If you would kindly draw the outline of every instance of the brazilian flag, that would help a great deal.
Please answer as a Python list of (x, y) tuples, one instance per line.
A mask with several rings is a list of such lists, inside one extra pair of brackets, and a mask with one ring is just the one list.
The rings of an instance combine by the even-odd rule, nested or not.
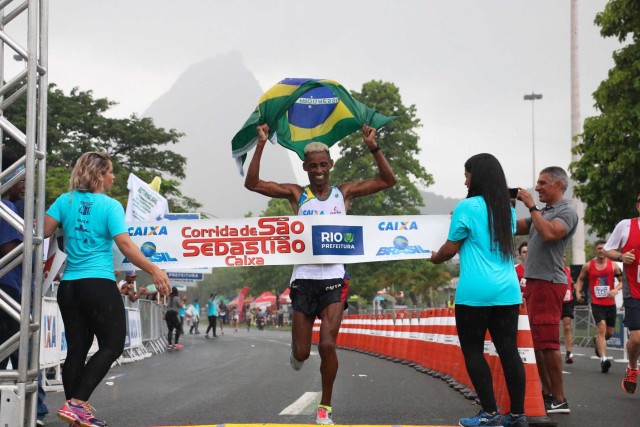
[(242, 176), (247, 153), (257, 144), (257, 125), (267, 123), (270, 130), (269, 139), (297, 153), (301, 160), (304, 156), (304, 148), (309, 142), (318, 141), (330, 146), (359, 129), (365, 124), (377, 129), (396, 118), (383, 115), (352, 98), (345, 88), (336, 81), (299, 78), (286, 78), (263, 94), (256, 109), (232, 140), (232, 155), (236, 160)]

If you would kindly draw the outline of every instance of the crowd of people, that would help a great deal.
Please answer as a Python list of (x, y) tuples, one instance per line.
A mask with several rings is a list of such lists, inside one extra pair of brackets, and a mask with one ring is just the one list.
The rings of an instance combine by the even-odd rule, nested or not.
[[(545, 407), (548, 413), (571, 413), (563, 384), (559, 323), (563, 322), (565, 334), (565, 363), (572, 364), (571, 333), (574, 286), (563, 255), (578, 223), (578, 215), (564, 195), (568, 185), (567, 173), (558, 166), (543, 168), (534, 187), (542, 206), (537, 206), (531, 193), (520, 187), (511, 195), (502, 166), (492, 154), (483, 153), (471, 157), (463, 164), (467, 197), (454, 208), (446, 241), (432, 255), (431, 262), (442, 263), (458, 255), (460, 259), (460, 276), (456, 293), (446, 304), (455, 309), (456, 327), (466, 367), (482, 407), (475, 416), (460, 418), (459, 426), (528, 426), (524, 405), (526, 377), (517, 346), (519, 307), (526, 304)], [(129, 238), (121, 203), (106, 195), (114, 184), (113, 166), (107, 153), (89, 152), (82, 155), (73, 168), (69, 191), (60, 196), (45, 212), (44, 237), (53, 236), (60, 227), (64, 236), (67, 262), (56, 296), (65, 326), (68, 348), (62, 375), (66, 401), (57, 411), (58, 418), (84, 426), (107, 426), (107, 422), (97, 417), (88, 399), (123, 350), (126, 325), (122, 295), (134, 302), (140, 298), (166, 299), (165, 317), (169, 350), (180, 349), (179, 340), (189, 326), (189, 334), (199, 334), (200, 315), (206, 313), (208, 324), (203, 337), (214, 340), (229, 321), (236, 333), (242, 318), (248, 330), (263, 312), (227, 305), (213, 292), (202, 311), (197, 298), (190, 303), (171, 285), (166, 273), (151, 262)], [(626, 348), (629, 360), (621, 386), (628, 394), (636, 391), (640, 342), (640, 275), (635, 250), (640, 248), (640, 225), (637, 217), (619, 222), (608, 241), (596, 241), (596, 257), (583, 266), (575, 285), (577, 302), (583, 302), (585, 283), (597, 329), (595, 348), (603, 374), (610, 371), (611, 363), (606, 354), (606, 340), (611, 337), (616, 320), (615, 297), (621, 290), (624, 298), (625, 324), (631, 335)], [(343, 264), (295, 264), (290, 281), (292, 312), (290, 366), (300, 372), (311, 353), (312, 328), (316, 317), (321, 321), (318, 344), (322, 393), (315, 417), (316, 424), (333, 425), (332, 394), (338, 367), (336, 341), (349, 292)], [(335, 214), (346, 215), (354, 199), (388, 189), (396, 183), (396, 176), (376, 140), (376, 130), (365, 125), (362, 130), (363, 143), (372, 156), (379, 173), (375, 177), (331, 186), (329, 175), (334, 164), (327, 146), (316, 141), (305, 146), (302, 166), (310, 182), (306, 186), (262, 180), (259, 165), (271, 129), (265, 124), (257, 127), (257, 145), (246, 175), (245, 188), (266, 196), (288, 200), (295, 215)], [(491, 334), (503, 368), (511, 405), (507, 414), (498, 413), (491, 371), (483, 354), (486, 331)], [(114, 243), (135, 266), (151, 275), (152, 286), (137, 288), (135, 271), (126, 272), (124, 280), (116, 284), (111, 247)], [(6, 255), (17, 246), (23, 237), (4, 221), (0, 221), (0, 255)], [(3, 275), (0, 288), (19, 302), (22, 283), (19, 268)], [(17, 322), (11, 318), (0, 321), (0, 343), (13, 335)], [(20, 197), (8, 191), (1, 201), (14, 212), (19, 212)], [(526, 218), (516, 218), (514, 205), (521, 202), (531, 214)], [(94, 336), (99, 340), (99, 351), (87, 358)], [(514, 248), (515, 235), (527, 236), (526, 242)], [(47, 411), (43, 401), (38, 406), (38, 419)], [(635, 208), (640, 212), (640, 193)], [(515, 265), (516, 252), (521, 262)]]

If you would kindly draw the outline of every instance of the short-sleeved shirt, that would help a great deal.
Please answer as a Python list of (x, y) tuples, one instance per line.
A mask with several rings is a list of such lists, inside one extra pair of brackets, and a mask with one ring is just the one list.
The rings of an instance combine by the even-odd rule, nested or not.
[[(487, 206), (483, 197), (475, 196), (461, 201), (454, 209), (447, 239), (454, 242), (461, 242), (460, 251), (460, 276), (455, 296), (455, 305), (486, 306), (522, 304), (521, 292), (512, 257), (504, 260), (496, 243), (492, 241), (489, 229)], [(512, 233), (516, 232), (516, 217), (515, 210), (511, 207), (512, 225)]]
[(568, 280), (564, 268), (564, 263), (563, 256), (569, 241), (571, 237), (575, 232), (578, 221), (578, 216), (570, 201), (563, 199), (553, 205), (548, 205), (540, 211), (544, 219), (548, 221), (552, 221), (556, 220), (562, 223), (566, 231), (566, 235), (561, 239), (549, 242), (545, 242), (539, 234), (532, 222), (531, 218), (526, 219), (527, 226), (529, 227), (528, 252), (525, 262), (525, 277), (528, 279), (537, 279), (559, 284), (567, 285)]
[(59, 222), (63, 228), (67, 258), (67, 265), (63, 275), (63, 280), (75, 280), (85, 278), (97, 278), (114, 279), (113, 252), (112, 254), (113, 238), (117, 235), (128, 232), (124, 218), (124, 209), (120, 203), (104, 194), (74, 191), (60, 195), (48, 210), (47, 214)]
[[(604, 246), (604, 250), (608, 251), (613, 250), (618, 250), (622, 253), (623, 249), (628, 245), (639, 245), (632, 236), (638, 236), (640, 233), (640, 221), (628, 219), (624, 219), (617, 224), (614, 230)], [(638, 274), (637, 272), (638, 266), (636, 265), (623, 264), (623, 268), (622, 283), (623, 283), (622, 292), (623, 298), (626, 299), (631, 297), (636, 298), (640, 298), (633, 295), (640, 295), (640, 291), (638, 287), (640, 280), (632, 280), (630, 284), (629, 276), (637, 278)], [(640, 247), (636, 249), (636, 255), (639, 251)]]
[[(0, 277), (0, 284), (8, 286), (17, 290), (21, 296), (22, 284), (22, 265), (21, 263), (7, 272), (4, 276)], [(7, 221), (0, 219), (0, 246), (15, 240), (22, 242), (23, 238), (22, 234), (9, 224)], [(2, 199), (2, 202), (13, 212), (17, 213), (15, 205), (9, 200)]]
[(618, 250), (626, 245), (627, 240), (630, 233), (631, 219), (624, 219), (617, 224), (614, 230), (604, 246), (604, 250), (608, 251), (611, 250)]
[(179, 306), (181, 299), (179, 296), (174, 296), (169, 299), (166, 309), (167, 312), (172, 311), (176, 312), (177, 313), (181, 309)]
[(209, 300), (208, 303), (208, 307), (207, 316), (217, 316), (217, 306), (214, 300)]

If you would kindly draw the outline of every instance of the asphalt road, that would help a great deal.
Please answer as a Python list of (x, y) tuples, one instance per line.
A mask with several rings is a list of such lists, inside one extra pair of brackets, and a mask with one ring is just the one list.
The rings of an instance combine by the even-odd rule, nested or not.
[[(226, 329), (226, 335), (208, 341), (201, 335), (184, 335), (182, 350), (154, 356), (142, 361), (114, 367), (94, 393), (89, 402), (98, 409), (96, 415), (107, 420), (110, 426), (169, 426), (272, 423), (281, 424), (306, 424), (314, 422), (314, 412), (320, 396), (319, 356), (313, 347), (311, 357), (300, 372), (293, 371), (288, 364), (290, 337), (289, 332), (242, 330), (235, 333)], [(333, 418), (336, 424), (365, 425), (403, 425), (456, 426), (461, 416), (471, 416), (480, 409), (440, 380), (418, 372), (410, 367), (347, 350), (339, 350), (340, 367), (333, 394)], [(635, 427), (640, 425), (640, 394), (630, 395), (623, 392), (620, 385), (625, 364), (615, 362), (609, 374), (600, 373), (598, 361), (591, 359), (592, 349), (575, 348), (575, 363), (565, 368), (565, 390), (572, 412), (568, 415), (550, 415), (560, 427), (577, 427), (609, 425)], [(63, 393), (49, 393), (45, 400), (51, 412), (45, 419), (47, 426), (67, 426), (54, 415), (64, 399)], [(610, 356), (621, 357), (621, 352), (610, 352)]]

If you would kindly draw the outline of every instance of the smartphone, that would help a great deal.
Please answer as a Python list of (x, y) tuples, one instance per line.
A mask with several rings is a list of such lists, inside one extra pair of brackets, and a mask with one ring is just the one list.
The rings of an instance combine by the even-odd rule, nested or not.
[(518, 193), (519, 189), (517, 188), (509, 188), (509, 195), (511, 199), (513, 199), (517, 198)]

